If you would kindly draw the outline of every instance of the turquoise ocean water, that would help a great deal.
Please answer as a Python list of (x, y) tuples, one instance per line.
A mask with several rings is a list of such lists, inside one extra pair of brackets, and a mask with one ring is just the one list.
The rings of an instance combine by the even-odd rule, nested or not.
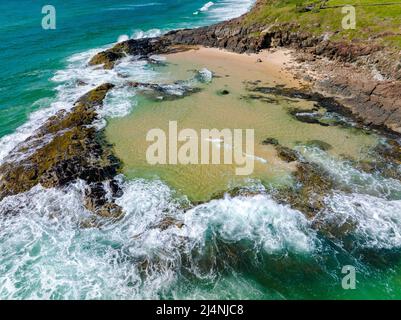
[(198, 26), (208, 24), (235, 16), (246, 11), (252, 1), (216, 0), (210, 9), (194, 15), (207, 1), (162, 0), (158, 1), (142, 0), (91, 0), (87, 1), (71, 0), (66, 1), (56, 0), (50, 2), (56, 9), (56, 30), (42, 30), (41, 21), (44, 16), (41, 12), (44, 2), (35, 0), (8, 1), (0, 0), (0, 76), (1, 80), (0, 91), (0, 137), (12, 132), (26, 120), (31, 111), (46, 105), (55, 94), (56, 83), (48, 80), (53, 77), (56, 71), (64, 68), (67, 64), (66, 59), (75, 53), (117, 42), (119, 35), (140, 36), (142, 31), (156, 30), (165, 31), (178, 28)]

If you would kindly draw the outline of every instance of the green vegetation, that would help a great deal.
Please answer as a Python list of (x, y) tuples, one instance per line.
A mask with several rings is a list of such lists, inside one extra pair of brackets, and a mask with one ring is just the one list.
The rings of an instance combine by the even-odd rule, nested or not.
[[(393, 47), (401, 48), (401, 0), (328, 0), (314, 1), (292, 0), (262, 0), (256, 9), (247, 18), (246, 23), (263, 23), (267, 24), (291, 22), (300, 24), (302, 30), (318, 35), (328, 32), (333, 32), (332, 40), (367, 40)], [(342, 20), (345, 16), (342, 12), (343, 5), (353, 5), (356, 9), (356, 30), (346, 30), (342, 28)]]

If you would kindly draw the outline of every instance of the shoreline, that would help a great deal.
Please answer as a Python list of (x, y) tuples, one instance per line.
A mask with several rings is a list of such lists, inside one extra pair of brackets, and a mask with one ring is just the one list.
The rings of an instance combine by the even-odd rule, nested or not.
[[(385, 134), (391, 133), (391, 138), (398, 137), (398, 127), (389, 127), (385, 125), (364, 119), (365, 107), (355, 113), (354, 105), (360, 105), (361, 101), (367, 101), (365, 96), (359, 95), (351, 100), (349, 96), (345, 98), (334, 92), (329, 93), (327, 86), (321, 85), (328, 80), (321, 75), (326, 72), (324, 60), (329, 58), (319, 57), (314, 53), (307, 52), (298, 46), (293, 47), (288, 43), (279, 43), (278, 47), (272, 46), (274, 36), (282, 37), (285, 30), (277, 31), (263, 31), (261, 38), (248, 37), (256, 29), (260, 31), (263, 26), (252, 26), (242, 29), (241, 24), (244, 19), (261, 5), (262, 1), (257, 1), (251, 11), (240, 17), (213, 25), (205, 27), (172, 31), (162, 36), (154, 38), (132, 39), (118, 43), (112, 48), (97, 54), (90, 59), (89, 65), (94, 66), (98, 65), (106, 69), (113, 69), (120, 59), (129, 55), (137, 56), (137, 60), (147, 60), (152, 63), (151, 59), (152, 55), (190, 55), (193, 49), (200, 46), (202, 51), (209, 52), (209, 58), (217, 57), (220, 51), (233, 59), (247, 63), (253, 63), (268, 73), (271, 72), (285, 81), (275, 84), (277, 88), (283, 86), (292, 90), (298, 90), (302, 95), (311, 90), (321, 93), (325, 96), (332, 96), (337, 107), (346, 110), (351, 110), (353, 118), (364, 125)], [(346, 85), (349, 91), (343, 89), (344, 81), (340, 78), (337, 85), (349, 94), (353, 94), (352, 85), (355, 85), (356, 89), (360, 88), (358, 81)], [(367, 87), (363, 81), (362, 86), (372, 95), (380, 86), (369, 82)], [(332, 60), (333, 70), (351, 66), (340, 61)], [(105, 192), (96, 187), (95, 198), (100, 194), (100, 198), (104, 198)], [(10, 168), (3, 164), (0, 168), (0, 173), (5, 170), (5, 174), (9, 174)], [(381, 105), (377, 106), (377, 98), (372, 102), (375, 108), (383, 109)], [(104, 206), (105, 200), (101, 199), (93, 203), (100, 203), (100, 207)], [(315, 66), (314, 70), (317, 76), (310, 73), (310, 65)], [(373, 117), (384, 119), (382, 114), (380, 118), (374, 108)], [(381, 94), (388, 94), (388, 90), (381, 90)], [(391, 119), (385, 113), (384, 120)], [(33, 181), (39, 178), (35, 172)], [(89, 205), (97, 210), (97, 205)], [(107, 146), (107, 142), (102, 142), (103, 146)], [(318, 61), (324, 62), (318, 65)], [(90, 139), (97, 139), (97, 136)], [(400, 94), (401, 90), (396, 93)]]
[[(263, 93), (263, 90), (273, 88), (291, 88), (298, 91), (306, 90), (306, 83), (294, 77), (286, 68), (296, 63), (288, 49), (279, 49), (272, 51), (263, 51), (257, 54), (239, 54), (215, 48), (196, 47), (192, 50), (164, 55), (165, 66), (160, 70), (162, 79), (166, 73), (171, 78), (164, 86), (182, 82), (193, 78), (195, 70), (208, 69), (214, 76), (208, 84), (200, 85), (199, 91), (184, 97), (158, 97), (163, 90), (163, 84), (158, 87), (154, 84), (136, 84), (137, 94), (146, 96), (130, 115), (110, 120), (106, 129), (106, 136), (109, 142), (113, 144), (116, 155), (124, 163), (123, 172), (128, 179), (143, 178), (156, 176), (197, 203), (210, 200), (217, 194), (222, 194), (229, 189), (230, 185), (244, 185), (243, 179), (235, 175), (233, 166), (163, 165), (149, 165), (144, 157), (148, 146), (145, 137), (151, 128), (159, 128), (166, 132), (168, 128), (167, 124), (173, 119), (177, 122), (180, 129), (189, 128), (199, 133), (204, 128), (226, 128), (230, 130), (237, 128), (252, 128), (254, 132), (254, 157), (264, 162), (256, 161), (253, 173), (244, 180), (262, 180), (265, 184), (280, 185), (288, 185), (299, 164), (296, 156), (283, 157), (281, 151), (289, 152), (296, 146), (310, 143), (326, 146), (328, 153), (333, 156), (346, 156), (353, 159), (366, 156), (361, 147), (373, 147), (376, 143), (376, 138), (339, 126), (299, 119), (294, 116), (291, 110), (307, 113), (324, 112), (318, 100), (286, 97), (278, 93)], [(277, 141), (276, 145), (269, 142)], [(198, 181), (194, 185), (191, 181)]]
[[(246, 27), (242, 26), (243, 20), (260, 6), (264, 2), (260, 0), (256, 2), (251, 11), (240, 17), (213, 25), (194, 29), (175, 30), (156, 38), (131, 39), (117, 44), (112, 48), (97, 54), (91, 58), (88, 65), (102, 67), (106, 69), (113, 69), (120, 59), (128, 55), (136, 56), (138, 60), (147, 60), (151, 62), (152, 55), (174, 55), (190, 56), (194, 48), (202, 46), (204, 52), (209, 52), (209, 59), (216, 58), (219, 54), (218, 50), (242, 63), (254, 63), (263, 71), (274, 73), (286, 81), (274, 84), (278, 87), (296, 91), (295, 95), (299, 94), (303, 95), (312, 90), (312, 96), (317, 92), (330, 97), (338, 110), (351, 111), (353, 119), (360, 123), (387, 135), (390, 133), (391, 138), (398, 138), (401, 128), (388, 123), (394, 113), (396, 118), (401, 110), (393, 107), (388, 110), (382, 107), (384, 103), (391, 106), (401, 91), (393, 91), (393, 85), (398, 87), (399, 83), (369, 79), (365, 81), (344, 79), (344, 75), (340, 71), (356, 68), (354, 64), (342, 62), (341, 60), (328, 60), (331, 63), (326, 63), (327, 57), (318, 55), (314, 52), (306, 52), (304, 46), (291, 46), (300, 39), (299, 34), (289, 42), (282, 42), (286, 30), (270, 31), (259, 25)], [(92, 193), (95, 200), (88, 205), (96, 211), (108, 203), (104, 199), (106, 191), (97, 184)], [(65, 172), (68, 168), (61, 169), (56, 150), (56, 156), (50, 166), (50, 171), (56, 171), (56, 175), (69, 175), (62, 184), (75, 181), (76, 175)], [(6, 161), (0, 167), (0, 175), (4, 176), (11, 175), (16, 177), (11, 181), (18, 181), (19, 177), (13, 172), (20, 169), (11, 168)], [(32, 186), (40, 180), (42, 174), (47, 174), (47, 168), (43, 173), (35, 167), (28, 179), (27, 185)], [(107, 143), (98, 141), (104, 130), (88, 138), (96, 146), (109, 150)], [(16, 194), (13, 189), (21, 191), (21, 187), (8, 187), (2, 187), (4, 195)], [(369, 76), (368, 70), (361, 70), (357, 68), (357, 76)], [(249, 37), (256, 30), (263, 30), (260, 37)], [(371, 119), (363, 106), (368, 103), (371, 108)], [(385, 99), (383, 104), (379, 103), (380, 97), (394, 94), (389, 99)], [(96, 170), (104, 170), (104, 164), (100, 161)], [(321, 41), (315, 38), (311, 45), (317, 46)], [(359, 88), (363, 88), (362, 94), (355, 95), (355, 91)], [(121, 165), (121, 161), (114, 159), (114, 167)], [(93, 113), (89, 124), (93, 124), (96, 117)], [(39, 148), (34, 155), (39, 155), (45, 148)], [(106, 174), (107, 179), (117, 175), (117, 170), (112, 175)], [(49, 119), (44, 126), (48, 126), (55, 119)], [(23, 144), (17, 145), (16, 150), (24, 149)], [(335, 85), (330, 86), (336, 76), (338, 81)], [(73, 117), (80, 116), (72, 111), (69, 115)], [(397, 144), (394, 148), (395, 152), (401, 149)], [(331, 67), (332, 76), (326, 71)], [(80, 161), (86, 163), (81, 154)], [(103, 96), (97, 104), (102, 104)], [(33, 161), (40, 167), (38, 160)], [(73, 139), (67, 145), (75, 143)], [(62, 116), (57, 121), (64, 121)], [(39, 141), (44, 138), (39, 135)], [(311, 67), (315, 75), (310, 72)], [(61, 124), (62, 130), (66, 128)], [(326, 43), (326, 48), (331, 46)], [(333, 89), (331, 93), (328, 89)], [(90, 182), (90, 178), (85, 179)], [(389, 116), (386, 111), (390, 112)]]
[[(266, 25), (242, 26), (245, 17), (194, 30), (178, 30), (159, 37), (125, 41), (92, 57), (99, 50), (86, 52), (61, 76), (68, 86), (68, 102), (46, 114), (24, 137), (13, 141), (13, 148), (0, 163), (0, 225), (3, 230), (1, 246), (4, 284), (1, 288), (4, 298), (89, 299), (315, 299), (401, 298), (399, 282), (401, 271), (401, 142), (392, 118), (392, 109), (382, 108), (397, 103), (397, 83), (381, 78), (380, 73), (340, 57), (329, 59), (331, 43), (317, 56), (318, 42), (286, 29), (265, 31)], [(222, 161), (223, 151), (236, 149), (236, 130), (241, 131), (242, 157), (253, 161), (253, 172), (247, 176), (238, 176), (234, 171), (241, 166), (231, 154), (232, 162)], [(147, 151), (152, 143), (147, 137), (152, 129), (162, 134), (160, 154), (166, 154), (166, 163), (150, 163)], [(358, 291), (341, 288), (341, 265), (357, 267)], [(198, 161), (182, 163), (182, 146), (196, 140)], [(220, 153), (220, 164), (200, 164), (206, 140), (210, 151), (214, 148)], [(251, 13), (268, 0), (258, 0)], [(200, 130), (216, 132), (199, 138)], [(192, 136), (181, 129), (196, 132)]]
[[(212, 63), (217, 67), (218, 63), (226, 59), (230, 59), (233, 63), (233, 67), (235, 70), (235, 64), (238, 63), (242, 69), (246, 69), (245, 65), (249, 64), (249, 69), (255, 70), (266, 76), (268, 81), (270, 79), (279, 85), (291, 86), (298, 89), (299, 89), (309, 84), (304, 79), (300, 79), (297, 74), (292, 71), (292, 67), (295, 66), (296, 60), (292, 50), (287, 48), (279, 48), (276, 50), (268, 50), (266, 49), (256, 53), (239, 54), (228, 50), (210, 47), (198, 46), (198, 47), (184, 51), (175, 53), (168, 53), (162, 56), (166, 57), (173, 63), (182, 59), (189, 61), (195, 54), (197, 57), (197, 61), (201, 63)], [(253, 79), (249, 78), (249, 81), (255, 81), (257, 76), (258, 75), (253, 74)]]
[[(286, 23), (266, 24), (249, 24), (246, 19), (259, 11), (264, 5), (264, 0), (258, 0), (249, 12), (237, 18), (209, 26), (192, 29), (175, 30), (159, 37), (136, 40), (131, 39), (117, 44), (112, 48), (95, 55), (88, 64), (93, 65), (102, 65), (107, 69), (112, 69), (119, 60), (127, 55), (134, 55), (146, 61), (153, 54), (164, 54), (180, 52), (189, 50), (194, 46), (202, 46), (223, 49), (237, 53), (257, 53), (266, 49), (289, 48), (296, 50), (295, 56), (301, 66), (297, 66), (299, 77), (307, 81), (313, 89), (325, 95), (338, 98), (345, 108), (351, 111), (357, 120), (373, 128), (387, 133), (391, 132), (397, 136), (401, 134), (401, 80), (401, 68), (395, 71), (391, 62), (398, 58), (392, 52), (388, 52), (376, 45), (369, 45), (361, 43), (350, 43), (327, 40), (323, 35), (319, 37), (302, 31), (298, 26)], [(317, 77), (310, 73), (311, 68)]]

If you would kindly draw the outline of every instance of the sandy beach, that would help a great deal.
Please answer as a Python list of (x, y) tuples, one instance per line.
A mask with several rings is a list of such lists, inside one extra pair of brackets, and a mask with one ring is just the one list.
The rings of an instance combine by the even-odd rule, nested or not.
[[(345, 155), (352, 158), (358, 158), (365, 148), (375, 143), (375, 138), (360, 133), (334, 126), (324, 126), (297, 121), (289, 113), (290, 109), (311, 110), (315, 107), (313, 102), (300, 99), (290, 99), (249, 91), (253, 85), (270, 87), (281, 86), (293, 88), (302, 88), (305, 84), (294, 77), (288, 67), (294, 63), (289, 49), (283, 49), (271, 51), (266, 50), (258, 54), (238, 54), (219, 49), (199, 47), (196, 49), (164, 56), (167, 64), (159, 69), (161, 82), (167, 84), (188, 79), (194, 76), (194, 70), (200, 70), (205, 68), (213, 73), (213, 80), (209, 83), (200, 85), (201, 91), (181, 99), (165, 100), (143, 99), (128, 117), (111, 119), (106, 130), (107, 139), (113, 144), (116, 154), (124, 162), (124, 173), (129, 177), (160, 178), (194, 201), (204, 201), (215, 195), (235, 186), (248, 183), (249, 179), (275, 185), (285, 185), (291, 183), (290, 175), (296, 168), (296, 162), (288, 163), (279, 157), (274, 146), (261, 143), (268, 138), (276, 139), (282, 145), (289, 148), (312, 141), (323, 141), (331, 146), (330, 154)], [(243, 129), (252, 128), (255, 132), (255, 147), (254, 156), (261, 161), (255, 161), (254, 173), (244, 178), (235, 175), (235, 165), (150, 165), (146, 159), (146, 151), (149, 146), (145, 136), (152, 128), (160, 128), (167, 133), (169, 121), (177, 121), (179, 129), (191, 128), (198, 132), (204, 129)]]
[[(42, 8), (42, 29), (38, 1), (2, 1), (2, 29), (0, 108), (0, 300), (168, 300), (160, 312), (148, 304), (148, 314), (185, 317), (208, 316), (249, 316), (257, 310), (235, 300), (259, 300), (401, 299), (401, 5), (377, 0), (357, 0), (345, 7), (337, 0), (308, 1), (292, 0), (161, 0), (70, 1), (55, 0)], [(207, 304), (190, 307), (167, 308), (171, 300), (204, 300)], [(46, 8), (57, 9), (56, 14), (44, 14)], [(233, 300), (234, 304), (209, 302)]]
[(253, 53), (249, 54), (238, 54), (223, 49), (200, 47), (193, 50), (173, 54), (165, 55), (171, 63), (186, 63), (195, 62), (198, 64), (208, 65), (212, 70), (229, 70), (232, 77), (240, 78), (246, 81), (254, 81), (260, 79), (264, 81), (280, 85), (286, 85), (290, 87), (299, 87), (307, 83), (295, 78), (295, 74), (290, 71), (288, 67), (296, 63), (291, 50), (283, 48), (271, 50), (263, 50), (257, 54)]

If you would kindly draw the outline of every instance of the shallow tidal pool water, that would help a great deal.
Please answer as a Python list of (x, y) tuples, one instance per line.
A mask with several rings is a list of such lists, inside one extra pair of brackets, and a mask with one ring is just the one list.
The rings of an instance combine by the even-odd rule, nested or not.
[[(274, 186), (291, 184), (291, 174), (295, 169), (295, 163), (284, 162), (278, 157), (274, 146), (261, 143), (268, 138), (274, 138), (282, 145), (290, 148), (318, 140), (331, 145), (330, 154), (356, 159), (367, 156), (367, 151), (377, 143), (376, 137), (360, 130), (300, 122), (288, 113), (289, 109), (311, 110), (314, 106), (314, 102), (297, 99), (289, 99), (282, 97), (274, 97), (273, 102), (266, 99), (267, 95), (260, 94), (256, 96), (247, 90), (248, 82), (258, 81), (259, 86), (292, 85), (300, 85), (294, 79), (287, 79), (271, 66), (257, 63), (254, 57), (239, 58), (232, 54), (201, 49), (197, 51), (167, 56), (167, 66), (155, 68), (162, 74), (163, 83), (172, 83), (178, 80), (187, 80), (194, 77), (196, 70), (208, 69), (215, 75), (210, 83), (197, 84), (201, 91), (179, 99), (157, 101), (138, 95), (132, 112), (127, 116), (110, 120), (106, 129), (106, 137), (114, 146), (115, 153), (123, 162), (123, 172), (129, 178), (139, 177), (160, 179), (193, 201), (207, 201), (214, 195), (220, 194), (228, 189), (246, 184), (255, 179)], [(202, 129), (229, 129), (254, 130), (254, 172), (248, 176), (236, 176), (237, 164), (227, 165), (175, 165), (152, 165), (147, 162), (146, 151), (152, 143), (145, 140), (147, 133), (154, 128), (162, 129), (168, 138), (170, 120), (178, 123), (178, 131), (188, 128), (193, 129), (200, 135)], [(215, 146), (211, 146), (224, 149), (221, 145)]]

